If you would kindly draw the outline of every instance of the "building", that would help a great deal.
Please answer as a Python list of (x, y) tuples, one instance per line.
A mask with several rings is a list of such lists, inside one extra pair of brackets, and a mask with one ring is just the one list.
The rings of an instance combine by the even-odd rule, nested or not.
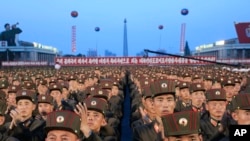
[(106, 50), (105, 49), (104, 56), (107, 57), (116, 57), (116, 54), (111, 52), (112, 51)]
[(55, 57), (59, 55), (59, 50), (56, 48), (51, 46), (43, 45), (39, 43), (33, 42), (34, 43), (29, 42), (19, 41), (19, 46), (7, 46), (7, 45), (6, 41), (0, 41), (0, 57), (1, 61), (45, 61), (49, 63), (54, 63), (54, 61)]
[(98, 57), (98, 54), (96, 49), (89, 49), (87, 52), (87, 57)]
[(250, 59), (250, 22), (244, 22), (238, 23), (234, 22), (237, 35), (237, 38), (230, 39), (226, 40), (216, 41), (217, 42), (201, 45), (196, 47), (194, 52), (192, 54), (195, 56), (214, 56), (218, 59)]
[(238, 37), (233, 39), (218, 41), (217, 41), (213, 43), (201, 45), (196, 47), (194, 53), (193, 51), (193, 56), (214, 56), (218, 59), (250, 59), (250, 44), (248, 43), (243, 43), (245, 44), (239, 43)]

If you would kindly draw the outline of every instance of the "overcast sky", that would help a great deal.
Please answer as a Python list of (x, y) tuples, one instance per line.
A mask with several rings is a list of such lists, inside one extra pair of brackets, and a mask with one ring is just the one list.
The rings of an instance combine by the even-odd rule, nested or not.
[[(103, 56), (105, 49), (117, 54), (117, 56), (122, 56), (123, 52), (123, 38), (124, 18), (127, 18), (127, 28), (129, 56), (134, 56), (139, 52), (145, 49), (155, 50), (164, 49), (169, 53), (180, 53), (181, 24), (186, 22), (186, 31), (185, 38), (188, 42), (192, 51), (196, 46), (214, 42), (220, 40), (233, 38), (237, 37), (234, 25), (234, 21), (239, 22), (245, 22), (250, 21), (249, 10), (249, 0), (38, 0), (1, 0), (1, 13), (0, 24), (2, 25), (0, 29), (4, 30), (4, 24), (7, 23), (13, 24), (19, 22), (19, 26), (23, 31), (20, 35), (20, 40), (40, 43), (56, 47), (65, 54), (72, 54), (71, 49), (71, 26), (76, 25), (76, 50), (75, 54), (81, 53), (86, 54), (87, 50), (97, 48), (99, 55)], [(181, 15), (180, 10), (186, 7), (190, 13), (186, 16)], [(78, 18), (72, 18), (69, 14), (74, 10), (78, 11)], [(158, 29), (158, 25), (164, 25), (163, 31)], [(94, 27), (99, 27), (100, 31), (96, 32)]]

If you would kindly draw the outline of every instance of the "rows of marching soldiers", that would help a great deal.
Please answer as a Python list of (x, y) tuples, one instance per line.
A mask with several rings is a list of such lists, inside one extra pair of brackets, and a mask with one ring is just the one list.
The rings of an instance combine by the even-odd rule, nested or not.
[(249, 72), (237, 72), (228, 70), (218, 66), (188, 66), (158, 67), (154, 66), (148, 67), (139, 66), (137, 67), (64, 67), (58, 70), (51, 68), (18, 68), (2, 69), (0, 72), (0, 141), (54, 141), (58, 140), (71, 141), (113, 141), (120, 140), (121, 134), (121, 119), (123, 116), (123, 107), (125, 92), (124, 88), (129, 88), (129, 94), (131, 101), (130, 126), (133, 133), (132, 137), (134, 141), (153, 141), (200, 140), (211, 141), (228, 140), (229, 130), (229, 126), (234, 124), (245, 125), (249, 125), (250, 121), (250, 85)]
[(250, 77), (249, 79), (250, 73), (245, 71), (231, 71), (227, 68), (218, 66), (175, 66), (173, 67), (138, 67), (137, 69), (131, 68), (129, 69), (130, 73), (128, 85), (129, 85), (131, 101), (131, 127), (133, 131), (133, 141), (189, 141), (222, 141), (229, 140), (229, 129), (230, 125), (250, 125)]
[(106, 68), (108, 67), (66, 67), (59, 70), (50, 67), (46, 68), (13, 68), (0, 70), (0, 141), (56, 141), (60, 140), (67, 141), (98, 141), (102, 140), (109, 141), (115, 141), (120, 140), (121, 132), (121, 119), (123, 115), (122, 106), (124, 99), (124, 94), (123, 90), (125, 85), (125, 69), (116, 67)]

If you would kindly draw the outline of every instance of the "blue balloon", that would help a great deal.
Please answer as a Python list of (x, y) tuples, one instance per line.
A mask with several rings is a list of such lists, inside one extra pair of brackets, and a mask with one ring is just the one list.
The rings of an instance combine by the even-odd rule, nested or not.
[(95, 29), (96, 32), (99, 32), (100, 30), (99, 26), (98, 28), (97, 26)]
[(189, 10), (185, 8), (181, 10), (181, 14), (185, 16), (186, 15), (188, 15), (189, 11)]

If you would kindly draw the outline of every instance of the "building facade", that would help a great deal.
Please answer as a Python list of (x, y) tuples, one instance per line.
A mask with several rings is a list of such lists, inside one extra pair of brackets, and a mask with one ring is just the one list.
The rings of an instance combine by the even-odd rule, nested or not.
[(207, 44), (201, 45), (196, 47), (194, 52), (192, 53), (194, 57), (195, 56), (214, 56), (218, 59), (250, 59), (250, 44), (248, 43), (239, 43), (238, 38), (236, 38), (232, 39), (219, 41), (217, 41), (214, 43)]

